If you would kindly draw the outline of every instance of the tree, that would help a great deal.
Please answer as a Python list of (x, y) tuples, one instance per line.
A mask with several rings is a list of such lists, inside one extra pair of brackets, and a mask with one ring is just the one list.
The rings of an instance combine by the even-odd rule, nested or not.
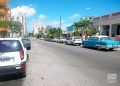
[(82, 32), (82, 35), (88, 35), (88, 31), (91, 27), (92, 26), (92, 22), (90, 20), (84, 19), (86, 20), (81, 20), (77, 22), (76, 22), (73, 24), (75, 27), (78, 34), (80, 35), (80, 32)]
[(19, 33), (21, 36), (22, 24), (21, 23), (17, 21), (18, 22), (14, 21), (0, 21), (0, 27), (2, 28), (6, 28), (6, 31), (5, 31), (7, 34), (7, 28), (9, 28), (10, 29), (12, 33)]
[(22, 31), (21, 33), (22, 30), (22, 26), (23, 27), (21, 23), (19, 21), (15, 22), (16, 21), (11, 21), (10, 24), (11, 29), (12, 33), (19, 33), (21, 36)]
[(62, 30), (59, 28), (50, 28), (47, 32), (47, 37), (51, 38), (58, 37), (58, 39), (61, 35), (62, 37)]

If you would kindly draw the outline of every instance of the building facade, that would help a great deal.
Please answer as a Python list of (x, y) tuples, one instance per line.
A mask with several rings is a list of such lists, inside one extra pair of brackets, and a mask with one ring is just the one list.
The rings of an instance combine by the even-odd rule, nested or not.
[[(9, 14), (10, 9), (8, 5), (10, 0), (0, 0), (0, 21), (3, 21), (10, 20), (10, 12)], [(6, 35), (6, 33), (10, 31), (10, 29), (9, 28), (1, 27), (0, 28), (0, 37), (3, 37), (1, 36)]]
[(96, 16), (93, 20), (93, 26), (94, 26), (99, 29), (101, 35), (106, 35), (112, 37), (114, 37), (116, 35), (120, 35), (120, 12), (117, 12), (113, 13), (101, 16), (97, 17)]
[(35, 36), (39, 34), (44, 34), (46, 30), (46, 26), (41, 22), (34, 24), (33, 28), (33, 32), (35, 33), (33, 33)]
[(26, 19), (26, 17), (24, 16), (19, 15), (15, 16), (16, 15), (12, 16), (11, 17), (11, 21), (18, 22), (20, 22), (22, 25), (22, 31), (21, 29), (22, 33), (22, 37), (26, 36), (27, 34)]

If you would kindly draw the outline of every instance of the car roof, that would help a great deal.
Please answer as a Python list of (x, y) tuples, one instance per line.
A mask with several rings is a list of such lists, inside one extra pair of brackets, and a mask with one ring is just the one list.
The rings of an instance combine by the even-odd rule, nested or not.
[(98, 38), (105, 37), (109, 37), (105, 35), (96, 35), (94, 36), (90, 36), (93, 37), (100, 37)]
[(0, 38), (0, 40), (21, 40), (21, 38)]

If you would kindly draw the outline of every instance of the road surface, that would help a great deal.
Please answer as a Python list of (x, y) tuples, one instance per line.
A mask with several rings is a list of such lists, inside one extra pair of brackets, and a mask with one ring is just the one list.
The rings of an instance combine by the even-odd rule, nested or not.
[(62, 44), (44, 41), (33, 38), (31, 39), (32, 43), (32, 50), (28, 51), (29, 55), (29, 61), (27, 65), (27, 77), (24, 79), (16, 80), (5, 82), (0, 82), (0, 86), (120, 86), (120, 51), (100, 51), (93, 49), (83, 48), (79, 46), (73, 46)]

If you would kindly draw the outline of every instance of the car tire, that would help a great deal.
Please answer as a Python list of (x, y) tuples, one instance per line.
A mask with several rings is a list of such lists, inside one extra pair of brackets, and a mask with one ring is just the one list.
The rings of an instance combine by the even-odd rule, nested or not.
[(96, 49), (101, 50), (101, 47), (99, 46), (96, 47), (98, 48)]
[(81, 46), (81, 43), (78, 45)]
[(113, 51), (115, 49), (113, 48), (109, 48), (110, 51)]
[(29, 60), (29, 54), (27, 54), (27, 63)]
[(26, 69), (24, 72), (20, 73), (20, 74), (19, 78), (22, 79), (22, 78), (26, 78)]
[(65, 42), (66, 45), (69, 45), (67, 44), (69, 43)]
[(82, 47), (85, 48), (86, 48), (85, 44), (83, 42)]

